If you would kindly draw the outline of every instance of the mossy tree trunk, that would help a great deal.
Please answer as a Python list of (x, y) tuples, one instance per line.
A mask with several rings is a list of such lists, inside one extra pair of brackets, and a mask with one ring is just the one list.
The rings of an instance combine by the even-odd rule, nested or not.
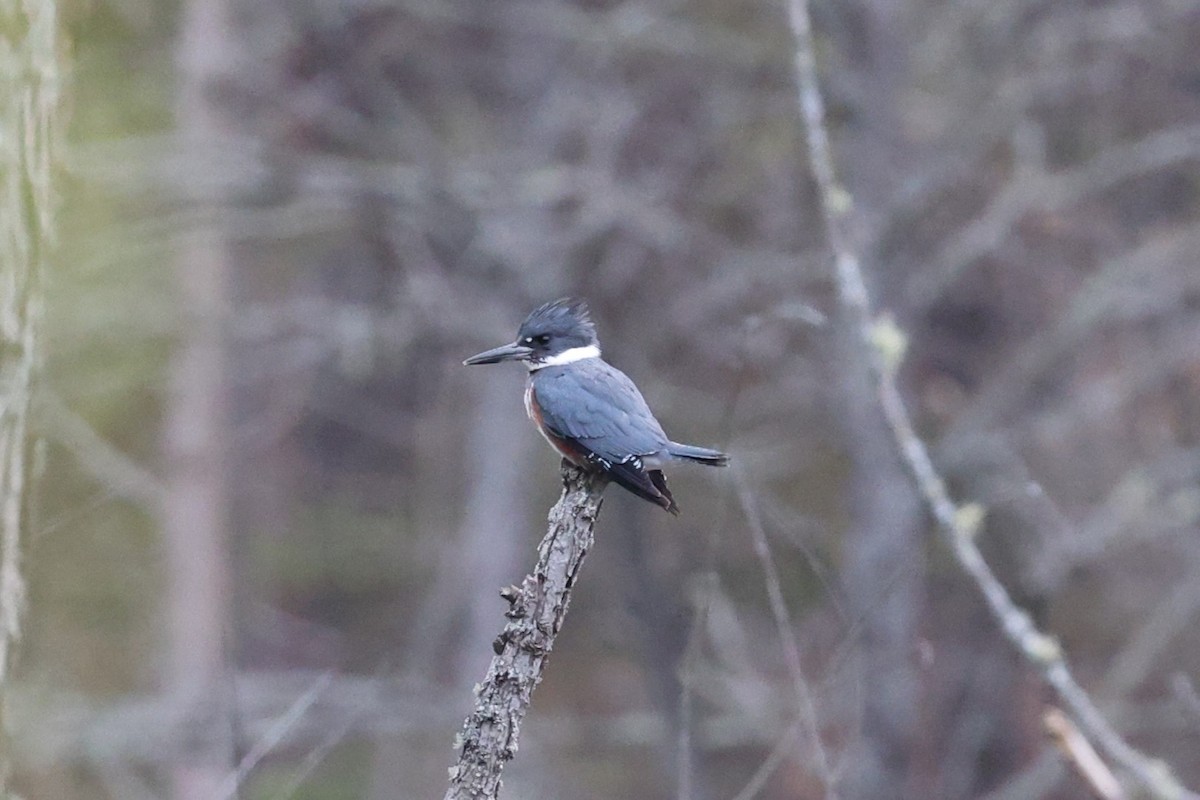
[(53, 176), (56, 152), (60, 85), (57, 8), (53, 0), (4, 0), (0, 5), (0, 144), (0, 340), (0, 795), (8, 796), (12, 763), (7, 738), (6, 692), (10, 684), (15, 648), (20, 638), (22, 615), (26, 592), (21, 563), (22, 537), (28, 525), (32, 446), (29, 418), (39, 365), (39, 333), (42, 303), (41, 284), (54, 234), (56, 203)]

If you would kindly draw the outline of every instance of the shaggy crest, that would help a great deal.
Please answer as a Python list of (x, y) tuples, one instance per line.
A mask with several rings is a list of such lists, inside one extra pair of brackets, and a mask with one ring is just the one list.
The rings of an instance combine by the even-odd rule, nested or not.
[(597, 344), (597, 333), (586, 302), (577, 298), (565, 297), (543, 304), (530, 313), (520, 327), (518, 334), (518, 340), (527, 336), (547, 333), (577, 341), (579, 345)]

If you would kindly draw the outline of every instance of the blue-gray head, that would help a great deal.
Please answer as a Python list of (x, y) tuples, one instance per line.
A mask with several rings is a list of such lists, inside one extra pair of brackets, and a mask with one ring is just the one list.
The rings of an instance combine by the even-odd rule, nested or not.
[(465, 365), (488, 364), (509, 360), (526, 361), (531, 371), (546, 366), (570, 363), (581, 359), (598, 357), (600, 353), (595, 328), (585, 301), (573, 298), (562, 298), (540, 306), (530, 313), (521, 325), (514, 342), (480, 353), (465, 360)]

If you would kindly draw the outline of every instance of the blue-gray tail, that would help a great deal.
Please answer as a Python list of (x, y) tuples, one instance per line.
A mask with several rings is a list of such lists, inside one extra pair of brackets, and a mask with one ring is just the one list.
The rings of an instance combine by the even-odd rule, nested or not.
[(671, 456), (678, 458), (692, 461), (710, 466), (727, 466), (729, 462), (729, 455), (715, 450), (673, 442), (669, 442), (667, 449)]

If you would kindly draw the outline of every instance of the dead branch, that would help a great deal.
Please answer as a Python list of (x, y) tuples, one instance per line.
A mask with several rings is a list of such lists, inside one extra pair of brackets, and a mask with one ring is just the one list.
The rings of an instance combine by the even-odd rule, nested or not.
[(770, 550), (758, 507), (755, 503), (745, 475), (739, 469), (734, 471), (738, 495), (752, 535), (755, 553), (763, 569), (769, 602), (780, 638), (786, 665), (790, 675), (803, 729), (811, 750), (811, 759), (817, 775), (823, 786), (825, 800), (838, 800), (836, 777), (820, 733), (820, 722), (812, 691), (803, 673), (799, 648), (783, 596), (781, 579)]
[(450, 786), (444, 800), (494, 800), (500, 792), (502, 767), (517, 753), (520, 728), (566, 613), (578, 571), (593, 543), (594, 529), (606, 481), (603, 476), (563, 464), (563, 493), (549, 515), (549, 530), (539, 546), (537, 565), (521, 584), (503, 589), (500, 594), (511, 605), (506, 614), (509, 621), (493, 644), (494, 656), (484, 681), (476, 687), (477, 702), (455, 744), (460, 753), (457, 763), (450, 768)]
[(1043, 725), (1063, 755), (1071, 762), (1076, 771), (1100, 800), (1125, 800), (1126, 794), (1114, 775), (1097, 753), (1087, 738), (1083, 736), (1067, 715), (1057, 708), (1048, 708), (1043, 715)]
[(59, 443), (70, 452), (85, 472), (92, 476), (115, 496), (131, 501), (149, 514), (163, 514), (166, 491), (162, 481), (149, 470), (121, 451), (97, 431), (89, 422), (69, 408), (60, 396), (52, 390), (42, 388), (35, 399), (35, 425), (38, 432), (47, 439)]
[[(1082, 736), (1096, 744), (1103, 753), (1141, 785), (1150, 796), (1163, 799), (1200, 798), (1180, 783), (1166, 764), (1135, 750), (1109, 723), (1071, 673), (1058, 641), (1039, 630), (1028, 613), (1016, 604), (983, 557), (974, 538), (983, 519), (983, 507), (973, 504), (958, 505), (950, 496), (943, 479), (932, 463), (927, 446), (916, 432), (895, 380), (895, 371), (902, 358), (906, 339), (894, 324), (875, 320), (858, 255), (848, 229), (854, 198), (837, 178), (825, 118), (825, 110), (815, 60), (815, 48), (807, 0), (789, 0), (789, 14), (796, 45), (795, 61), (799, 107), (806, 134), (809, 163), (817, 183), (826, 236), (834, 256), (839, 305), (857, 329), (859, 342), (868, 358), (881, 407), (903, 459), (959, 565), (977, 585), (1006, 638), (1058, 693)], [(1191, 131), (1181, 141), (1191, 147)]]

